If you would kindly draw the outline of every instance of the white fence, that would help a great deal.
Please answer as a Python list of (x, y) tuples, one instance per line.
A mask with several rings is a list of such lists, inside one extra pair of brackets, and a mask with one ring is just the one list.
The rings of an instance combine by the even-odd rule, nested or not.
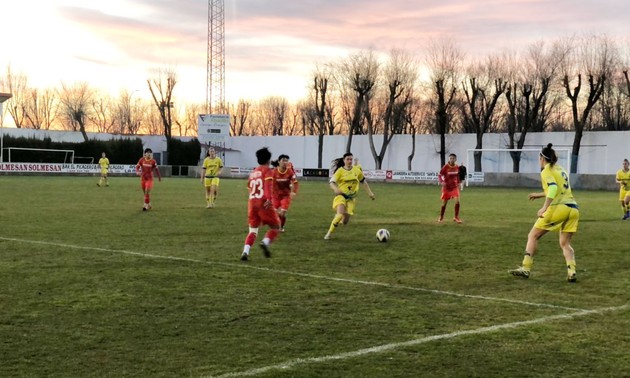
[[(317, 168), (318, 150), (318, 136), (251, 136), (249, 137), (231, 137), (226, 139), (224, 159), (226, 166), (249, 168), (257, 166), (254, 151), (264, 146), (269, 147), (274, 155), (288, 154), (296, 167)], [(614, 174), (621, 166), (623, 159), (630, 158), (630, 131), (607, 131), (603, 132), (585, 132), (582, 139), (577, 172), (583, 174)], [(416, 171), (435, 171), (440, 169), (439, 143), (439, 135), (415, 135), (415, 153), (410, 168), (406, 161), (412, 150), (412, 137), (408, 135), (395, 135), (387, 150), (381, 170)], [(544, 133), (528, 133), (524, 149), (539, 149), (551, 142), (558, 148), (572, 148), (574, 132), (548, 132)], [(82, 141), (81, 133), (77, 132), (3, 128), (5, 135), (41, 138), (49, 137), (54, 141)], [(466, 162), (466, 150), (476, 148), (476, 136), (472, 134), (453, 134), (446, 136), (446, 152), (457, 154), (459, 162)], [(340, 157), (345, 151), (348, 136), (324, 136), (322, 168), (328, 168), (332, 159)], [(368, 136), (358, 136), (354, 135), (351, 150), (366, 170), (375, 170), (375, 163), (370, 149)], [(166, 139), (162, 136), (124, 136), (99, 133), (87, 133), (90, 139), (108, 140), (114, 138), (141, 138), (145, 146), (153, 149), (154, 153), (160, 153), (166, 151)], [(507, 134), (485, 134), (483, 140), (483, 149), (502, 149), (507, 147), (508, 139)], [(374, 136), (376, 150), (380, 150), (382, 136)], [(475, 167), (468, 167), (470, 173)], [(182, 140), (191, 140), (189, 136)]]
[[(275, 157), (281, 154), (288, 154), (296, 167), (317, 168), (318, 137), (314, 136), (289, 136), (273, 137), (253, 136), (251, 137), (230, 137), (226, 142), (225, 164), (229, 166), (246, 167), (253, 167), (257, 165), (254, 153), (256, 149), (265, 146), (269, 147)], [(582, 140), (578, 163), (577, 172), (583, 174), (613, 174), (621, 167), (623, 159), (630, 158), (630, 131), (585, 132)], [(408, 135), (395, 135), (388, 147), (381, 169), (388, 170), (435, 171), (441, 168), (439, 151), (440, 147), (439, 135), (415, 135), (415, 152), (410, 168), (406, 161), (412, 150), (412, 137)], [(572, 149), (574, 132), (549, 132), (545, 133), (528, 133), (524, 149), (539, 149), (551, 142), (557, 148)], [(476, 148), (476, 136), (472, 134), (454, 134), (446, 136), (446, 153), (456, 153), (459, 162), (466, 162), (466, 150)], [(328, 168), (332, 159), (342, 156), (346, 149), (347, 136), (324, 136), (324, 143), (322, 168)], [(362, 166), (367, 170), (375, 169), (375, 163), (369, 145), (369, 136), (353, 136), (351, 152), (359, 159)], [(505, 149), (508, 142), (508, 134), (485, 134), (483, 140), (483, 149)], [(380, 150), (382, 136), (375, 136), (374, 141), (377, 151)], [(474, 172), (472, 162), (467, 171)]]

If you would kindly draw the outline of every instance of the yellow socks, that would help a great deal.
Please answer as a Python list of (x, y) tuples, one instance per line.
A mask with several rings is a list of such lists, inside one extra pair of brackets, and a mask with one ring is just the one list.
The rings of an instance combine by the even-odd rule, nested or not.
[(522, 266), (524, 270), (530, 271), (533, 265), (533, 258), (530, 254), (526, 252), (523, 259)]
[(336, 228), (342, 220), (343, 218), (343, 214), (336, 214), (331, 223), (328, 233), (330, 234), (334, 232)]

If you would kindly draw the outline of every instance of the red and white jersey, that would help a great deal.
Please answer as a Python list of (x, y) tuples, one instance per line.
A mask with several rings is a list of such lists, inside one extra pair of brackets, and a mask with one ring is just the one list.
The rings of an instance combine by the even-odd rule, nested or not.
[(273, 171), (267, 165), (260, 165), (251, 172), (248, 179), (249, 197), (249, 201), (250, 205), (262, 206), (266, 200), (272, 200), (273, 190)]
[(291, 167), (287, 167), (284, 172), (280, 172), (280, 167), (276, 167), (278, 168), (273, 169), (273, 174), (274, 182), (273, 193), (274, 197), (279, 198), (289, 196), (292, 190), (297, 194), (298, 187), (298, 183), (296, 175), (294, 171)]
[(452, 166), (446, 163), (439, 173), (440, 182), (445, 182), (445, 190), (450, 190), (456, 188), (460, 182), (459, 177), (459, 166), (456, 164)]
[(153, 180), (153, 169), (157, 168), (157, 164), (156, 160), (152, 158), (148, 159), (141, 157), (136, 166), (136, 170), (140, 172), (142, 180)]

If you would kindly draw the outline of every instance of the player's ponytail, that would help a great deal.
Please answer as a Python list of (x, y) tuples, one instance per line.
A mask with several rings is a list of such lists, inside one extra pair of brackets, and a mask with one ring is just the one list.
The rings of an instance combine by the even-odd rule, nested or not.
[(331, 170), (333, 174), (340, 168), (344, 166), (344, 163), (343, 158), (336, 158), (331, 161), (331, 166), (330, 170)]
[(545, 147), (544, 147), (540, 153), (540, 156), (544, 158), (547, 162), (551, 164), (552, 166), (557, 162), (558, 158), (555, 151), (552, 147), (552, 143), (550, 143)]

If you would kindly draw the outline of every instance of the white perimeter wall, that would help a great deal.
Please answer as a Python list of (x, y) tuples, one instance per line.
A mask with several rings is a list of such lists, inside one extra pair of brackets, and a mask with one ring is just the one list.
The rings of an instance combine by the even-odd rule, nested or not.
[[(225, 157), (225, 165), (237, 167), (255, 167), (257, 164), (254, 151), (264, 146), (269, 147), (275, 158), (280, 154), (288, 154), (296, 167), (307, 168), (317, 168), (317, 153), (318, 149), (317, 136), (279, 136), (273, 137), (255, 136), (253, 137), (230, 137), (226, 142), (226, 147), (235, 151), (227, 151)], [(585, 132), (582, 139), (577, 173), (585, 174), (614, 174), (621, 167), (623, 159), (630, 158), (630, 131)], [(411, 171), (435, 171), (441, 168), (439, 152), (440, 144), (439, 135), (415, 135), (415, 153), (411, 166)], [(407, 160), (412, 148), (412, 139), (410, 135), (395, 135), (389, 145), (381, 169), (408, 170)], [(524, 149), (538, 149), (552, 142), (555, 148), (572, 148), (574, 132), (546, 132), (544, 133), (528, 133)], [(476, 138), (475, 134), (455, 134), (446, 136), (446, 154), (455, 153), (458, 157), (458, 161), (466, 163), (467, 150), (476, 148)], [(342, 156), (345, 151), (348, 136), (324, 136), (324, 142), (322, 168), (328, 168), (332, 159)], [(351, 151), (366, 170), (375, 169), (375, 163), (369, 145), (369, 136), (353, 136)], [(483, 148), (492, 149), (505, 149), (509, 140), (507, 134), (485, 134), (483, 140)], [(523, 160), (521, 172), (531, 171), (536, 172), (537, 156), (534, 157), (533, 168)], [(375, 149), (380, 150), (382, 136), (374, 136)], [(511, 172), (511, 159), (505, 154), (505, 161), (508, 165), (504, 171)], [(470, 153), (469, 173), (473, 170), (472, 155)], [(486, 161), (482, 161), (482, 168), (491, 165)]]
[[(257, 166), (254, 151), (265, 146), (270, 148), (275, 158), (281, 153), (289, 155), (297, 168), (317, 168), (318, 136), (278, 136), (274, 137), (256, 136), (247, 137), (231, 137), (226, 140), (225, 166), (248, 168)], [(577, 172), (583, 174), (614, 174), (621, 166), (623, 159), (630, 158), (630, 131), (608, 131), (604, 132), (585, 132), (582, 139)], [(435, 171), (440, 169), (439, 143), (439, 135), (416, 135), (415, 142), (416, 151), (411, 166), (411, 171)], [(408, 135), (395, 135), (388, 147), (382, 169), (401, 170), (408, 170), (407, 159), (412, 147), (412, 137)], [(555, 148), (572, 148), (574, 132), (546, 132), (544, 133), (528, 133), (524, 148), (539, 149), (549, 143), (553, 143)], [(82, 142), (81, 132), (4, 128), (2, 133), (16, 137), (50, 138), (54, 141), (65, 141)], [(458, 161), (467, 163), (467, 150), (476, 148), (475, 134), (453, 134), (446, 136), (446, 152), (458, 154)], [(348, 136), (324, 136), (324, 143), (322, 168), (328, 168), (332, 159), (342, 156), (345, 151)], [(375, 165), (369, 145), (369, 136), (358, 136), (354, 135), (351, 150), (366, 170), (375, 169)], [(126, 136), (98, 133), (87, 133), (90, 139), (108, 140), (114, 138), (142, 138), (145, 148), (150, 147), (155, 152), (162, 152), (167, 148), (164, 136)], [(505, 149), (508, 142), (508, 134), (484, 134), (483, 147), (489, 149)], [(536, 169), (535, 162), (530, 160), (534, 167), (523, 160), (521, 172), (526, 173)], [(374, 141), (377, 151), (380, 150), (382, 136), (375, 136)], [(506, 156), (504, 163), (508, 164), (504, 171), (511, 172), (511, 159)], [(471, 154), (471, 161), (467, 166), (472, 173), (473, 167)], [(482, 161), (483, 168), (489, 166), (488, 161)], [(186, 136), (183, 140), (191, 140)], [(489, 160), (491, 154), (486, 154)]]

